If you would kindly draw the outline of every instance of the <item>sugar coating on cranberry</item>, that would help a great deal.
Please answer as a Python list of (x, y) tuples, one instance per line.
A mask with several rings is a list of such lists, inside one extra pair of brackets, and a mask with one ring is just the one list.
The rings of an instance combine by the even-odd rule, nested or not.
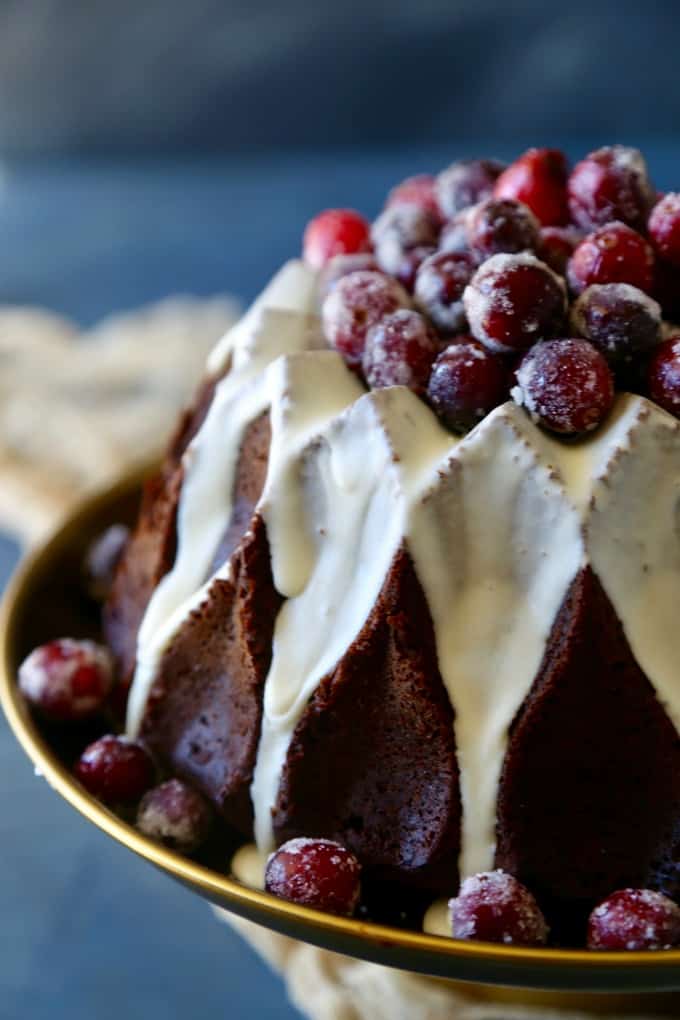
[(672, 192), (663, 196), (653, 208), (648, 221), (648, 230), (649, 236), (655, 248), (660, 255), (677, 267), (680, 267), (680, 193)]
[(534, 214), (542, 225), (565, 225), (569, 219), (566, 184), (567, 180), (567, 165), (565, 155), (560, 150), (531, 148), (510, 165), (497, 179), (493, 193), (495, 198), (514, 199), (525, 204)]
[(441, 219), (441, 213), (437, 196), (436, 185), (436, 178), (429, 174), (419, 174), (406, 179), (392, 189), (387, 196), (386, 206), (410, 204), (425, 210), (437, 219)]
[(371, 234), (379, 267), (386, 272), (396, 276), (399, 272), (405, 253), (414, 249), (434, 248), (438, 241), (440, 225), (436, 217), (426, 209), (412, 204), (394, 204), (387, 207), (375, 221), (371, 229)]
[(462, 883), (457, 897), (451, 900), (449, 904), (453, 934), (455, 938), (528, 946), (540, 946), (547, 942), (549, 930), (544, 917), (533, 895), (513, 876), (501, 870), (497, 870), (468, 877)]
[(306, 262), (315, 269), (319, 269), (332, 257), (339, 254), (362, 252), (370, 250), (370, 224), (358, 212), (348, 209), (327, 209), (310, 221), (305, 230), (303, 242), (303, 256)]
[(597, 283), (628, 283), (646, 292), (651, 292), (654, 286), (655, 259), (652, 248), (641, 235), (621, 222), (612, 222), (588, 235), (575, 249), (568, 265), (567, 275), (572, 291), (577, 294), (588, 286)]
[(322, 303), (325, 298), (335, 286), (339, 280), (353, 272), (361, 271), (382, 272), (372, 252), (350, 254), (334, 256), (326, 263), (320, 272), (317, 287), (318, 303)]
[(436, 181), (436, 191), (440, 208), (447, 219), (464, 209), (490, 197), (499, 174), (503, 171), (505, 165), (495, 159), (475, 159), (455, 162), (439, 174)]
[(540, 241), (540, 228), (537, 219), (527, 206), (514, 200), (492, 198), (478, 204), (471, 214), (467, 224), (469, 246), (479, 258), (487, 258), (500, 253), (515, 253), (536, 249)]
[(492, 353), (480, 343), (471, 337), (460, 337), (445, 349), (436, 359), (428, 382), (427, 393), (428, 401), (437, 415), (448, 428), (457, 433), (464, 433), (473, 427), (492, 410), (508, 397), (509, 375), (507, 364), (501, 356)]
[(324, 333), (329, 344), (341, 353), (351, 367), (360, 365), (368, 330), (385, 316), (409, 304), (408, 295), (398, 282), (380, 273), (368, 271), (357, 271), (343, 277), (324, 300), (321, 311)]
[(173, 849), (186, 854), (194, 853), (207, 839), (212, 825), (213, 813), (211, 806), (202, 794), (177, 778), (172, 778), (144, 794), (137, 811), (136, 826), (145, 835)]
[(663, 894), (647, 889), (624, 889), (614, 893), (596, 907), (589, 916), (587, 942), (588, 948), (592, 950), (631, 951), (670, 949), (680, 943), (680, 907)]
[(422, 315), (415, 311), (407, 309), (400, 309), (384, 318), (368, 331), (362, 361), (363, 373), (367, 383), (374, 388), (402, 385), (418, 393), (424, 392), (434, 360), (440, 348), (437, 336)]
[(87, 550), (83, 566), (86, 587), (91, 597), (98, 601), (105, 601), (110, 592), (116, 569), (124, 550), (130, 534), (129, 528), (121, 524), (111, 526), (96, 539)]
[(587, 339), (613, 363), (617, 362), (654, 347), (660, 339), (661, 321), (661, 309), (657, 302), (640, 290), (628, 284), (613, 283), (591, 285), (581, 294), (572, 307), (571, 314), (571, 324), (576, 334)]
[(94, 715), (102, 708), (113, 685), (113, 664), (111, 656), (107, 649), (91, 641), (63, 638), (47, 643), (33, 650), (20, 666), (18, 674), (19, 687), (26, 700), (48, 718), (58, 721), (75, 721)]
[(344, 916), (352, 916), (359, 900), (361, 867), (356, 857), (339, 843), (326, 839), (295, 838), (285, 843), (268, 858), (265, 874), (265, 890), (285, 900)]
[(106, 735), (88, 746), (81, 755), (74, 769), (75, 775), (88, 791), (103, 802), (110, 805), (123, 805), (137, 802), (154, 783), (155, 775), (154, 765), (147, 751), (138, 743), (121, 736)]
[(576, 228), (568, 226), (549, 226), (541, 229), (539, 246), (537, 254), (549, 267), (562, 276), (566, 275), (568, 262), (575, 249), (583, 238), (583, 233)]
[(569, 207), (572, 219), (580, 227), (590, 230), (614, 220), (618, 220), (638, 229), (644, 228), (648, 213), (654, 201), (655, 193), (649, 179), (646, 163), (641, 153), (636, 149), (619, 145), (602, 148), (591, 153), (575, 166), (568, 180)]
[(416, 276), (414, 292), (416, 303), (429, 317), (438, 329), (450, 333), (460, 332), (464, 328), (466, 320), (462, 297), (465, 287), (469, 282), (476, 268), (474, 259), (469, 253), (443, 251), (434, 254), (421, 263)]
[(472, 335), (493, 351), (503, 353), (525, 350), (537, 340), (551, 336), (562, 326), (566, 309), (566, 289), (560, 277), (541, 261), (529, 253), (496, 255), (484, 262), (479, 268), (464, 291), (463, 302)]
[(512, 390), (512, 396), (519, 405), (524, 406), (535, 423), (551, 431), (567, 436), (578, 436), (595, 429), (610, 411), (614, 400), (614, 380), (606, 359), (587, 340), (580, 338), (559, 338), (536, 344), (524, 357), (516, 373), (517, 384)]
[(417, 274), (423, 262), (436, 252), (436, 248), (432, 246), (420, 246), (404, 250), (391, 275), (395, 277), (408, 293), (412, 293), (414, 288)]
[(439, 238), (439, 251), (465, 252), (471, 254), (469, 243), (469, 225), (474, 214), (476, 206), (471, 206), (455, 215), (443, 228)]
[(655, 351), (648, 368), (648, 390), (650, 398), (665, 410), (680, 419), (680, 335), (674, 335), (665, 340)]

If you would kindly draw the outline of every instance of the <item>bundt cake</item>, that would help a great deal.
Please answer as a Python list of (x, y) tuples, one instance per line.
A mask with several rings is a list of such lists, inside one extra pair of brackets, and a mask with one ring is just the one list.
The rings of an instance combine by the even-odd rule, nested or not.
[(457, 164), (434, 179), (422, 175), (395, 188), (372, 231), (358, 214), (335, 210), (318, 216), (305, 233), (305, 259), (287, 262), (244, 316), (214, 349), (194, 407), (184, 415), (159, 473), (146, 487), (139, 520), (122, 556), (104, 614), (105, 635), (128, 693), (126, 734), (149, 749), (162, 771), (205, 795), (225, 822), (256, 842), (262, 855), (299, 836), (336, 840), (360, 861), (364, 885), (429, 900), (456, 894), (461, 880), (496, 870), (517, 879), (538, 901), (557, 939), (584, 938), (588, 912), (617, 889), (653, 890), (680, 899), (680, 422), (680, 345), (664, 322), (677, 306), (680, 257), (680, 196), (656, 199), (639, 153), (613, 146), (588, 155), (569, 176), (560, 153), (532, 149), (508, 169), (490, 160)]

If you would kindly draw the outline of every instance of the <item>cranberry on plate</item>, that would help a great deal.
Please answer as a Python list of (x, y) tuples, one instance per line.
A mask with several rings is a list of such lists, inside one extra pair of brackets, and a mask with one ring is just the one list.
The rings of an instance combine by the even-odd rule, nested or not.
[(654, 207), (649, 218), (648, 227), (649, 236), (657, 252), (664, 258), (677, 267), (680, 267), (680, 192), (671, 192), (663, 196)]
[(541, 229), (539, 246), (537, 254), (547, 265), (560, 275), (565, 276), (569, 259), (580, 242), (583, 238), (583, 233), (573, 226), (549, 226)]
[(680, 943), (680, 908), (671, 900), (660, 893), (647, 889), (623, 889), (612, 894), (592, 911), (588, 924), (587, 944), (589, 949), (619, 951), (660, 950), (672, 948)]
[(401, 385), (421, 394), (426, 386), (434, 360), (439, 350), (438, 338), (423, 316), (411, 309), (400, 309), (384, 318), (369, 330), (364, 349), (362, 363), (364, 377), (369, 385), (374, 388)]
[(75, 766), (75, 775), (85, 788), (94, 796), (108, 805), (123, 805), (137, 802), (155, 781), (155, 767), (147, 751), (138, 743), (121, 736), (106, 735), (89, 745), (83, 752)]
[(207, 840), (213, 821), (213, 812), (211, 806), (204, 796), (181, 780), (173, 778), (153, 788), (144, 794), (137, 811), (136, 826), (144, 834), (173, 849), (186, 854), (194, 853)]
[(491, 350), (500, 353), (510, 353), (526, 349), (537, 340), (554, 335), (562, 326), (566, 310), (566, 290), (562, 279), (536, 257), (528, 253), (496, 255), (484, 262), (472, 278), (462, 296), (471, 334)]
[(322, 212), (309, 222), (304, 234), (303, 245), (303, 257), (314, 269), (320, 269), (334, 255), (370, 251), (370, 225), (358, 212), (348, 209), (329, 209)]
[(655, 279), (655, 258), (651, 247), (641, 235), (621, 222), (612, 222), (585, 237), (576, 248), (568, 264), (568, 280), (572, 291), (577, 294), (593, 283), (628, 283), (648, 293), (653, 290)]
[(318, 286), (318, 298), (320, 305), (339, 280), (353, 272), (364, 271), (381, 272), (373, 252), (361, 252), (363, 253), (345, 254), (337, 255), (328, 260), (320, 272)]
[(577, 334), (587, 339), (613, 364), (655, 347), (660, 338), (661, 322), (661, 310), (657, 302), (640, 290), (628, 284), (613, 283), (590, 285), (579, 297), (572, 307), (571, 324)]
[(458, 337), (436, 358), (427, 388), (428, 401), (440, 420), (453, 432), (464, 433), (473, 427), (492, 410), (507, 398), (509, 386), (509, 371), (505, 359), (493, 353), (472, 337)]
[(416, 303), (428, 316), (437, 328), (446, 333), (460, 332), (465, 326), (466, 320), (463, 304), (463, 293), (476, 268), (474, 260), (470, 254), (463, 252), (440, 251), (426, 259), (420, 266), (416, 275), (414, 292)]
[(537, 249), (540, 241), (540, 228), (537, 219), (528, 207), (522, 203), (511, 199), (492, 198), (480, 203), (471, 213), (467, 222), (468, 240), (471, 249), (481, 260), (500, 253), (515, 253)]
[[(378, 264), (383, 271), (396, 277), (408, 285), (408, 280), (415, 275), (415, 270), (420, 261), (434, 250), (437, 244), (440, 230), (440, 222), (427, 208), (408, 203), (389, 205), (381, 214), (370, 229)], [(414, 252), (420, 252), (415, 265), (408, 255)]]
[(496, 180), (504, 168), (504, 164), (494, 159), (474, 159), (455, 162), (439, 174), (436, 181), (436, 190), (441, 211), (449, 219), (454, 217), (458, 212), (483, 200), (491, 197)]
[(412, 204), (428, 212), (438, 220), (442, 218), (437, 196), (436, 185), (436, 178), (429, 174), (419, 174), (406, 179), (391, 189), (387, 197), (386, 206)]
[(511, 393), (517, 403), (524, 406), (534, 422), (551, 431), (567, 436), (582, 435), (596, 428), (610, 412), (614, 399), (614, 380), (606, 359), (587, 340), (579, 338), (559, 338), (536, 344), (524, 357), (516, 373), (517, 384)]
[(648, 390), (650, 398), (664, 409), (680, 419), (680, 334), (667, 338), (655, 351), (648, 369)]
[(385, 316), (409, 304), (408, 295), (397, 281), (378, 272), (359, 271), (351, 273), (340, 280), (324, 300), (321, 312), (325, 336), (330, 345), (340, 352), (352, 368), (360, 365), (368, 330)]
[(359, 901), (361, 867), (356, 857), (339, 843), (326, 839), (294, 838), (285, 843), (271, 855), (266, 865), (265, 880), (265, 890), (285, 900), (343, 916), (352, 916)]
[(566, 184), (567, 180), (567, 165), (565, 155), (557, 149), (531, 148), (510, 165), (499, 177), (494, 188), (494, 197), (504, 199), (513, 199), (523, 203), (531, 210), (543, 226), (554, 225), (566, 225), (569, 221)]
[(584, 229), (591, 230), (615, 220), (620, 221), (636, 229), (643, 229), (655, 198), (655, 193), (648, 176), (646, 163), (641, 153), (636, 149), (619, 145), (604, 147), (592, 152), (575, 166), (568, 180), (569, 208), (573, 222)]
[(451, 900), (449, 904), (453, 935), (459, 939), (471, 939), (498, 943), (528, 946), (540, 946), (546, 943), (550, 931), (534, 896), (513, 876), (501, 869), (468, 877), (462, 883), (457, 897)]
[(91, 717), (101, 710), (113, 686), (113, 664), (111, 656), (106, 648), (91, 641), (62, 638), (43, 645), (33, 650), (20, 666), (18, 676), (19, 688), (26, 700), (47, 718), (57, 721), (74, 721)]

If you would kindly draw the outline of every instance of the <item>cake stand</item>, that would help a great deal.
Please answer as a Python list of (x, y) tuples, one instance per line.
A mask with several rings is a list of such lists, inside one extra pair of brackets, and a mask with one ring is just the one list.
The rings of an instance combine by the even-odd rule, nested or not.
[(91, 822), (133, 852), (214, 905), (282, 934), (343, 954), (447, 981), (473, 983), (478, 998), (498, 1002), (547, 1004), (616, 1014), (652, 1012), (657, 1015), (680, 1016), (680, 950), (618, 954), (554, 949), (533, 949), (454, 940), (335, 916), (284, 902), (158, 845), (135, 830), (86, 793), (44, 737), (22, 699), (16, 683), (18, 665), (33, 647), (58, 636), (97, 637), (99, 616), (81, 589), (81, 566), (85, 548), (110, 524), (135, 520), (144, 473), (136, 471), (111, 489), (87, 499), (53, 536), (25, 560), (8, 587), (0, 619), (0, 699), (14, 733), (37, 770), (53, 789)]

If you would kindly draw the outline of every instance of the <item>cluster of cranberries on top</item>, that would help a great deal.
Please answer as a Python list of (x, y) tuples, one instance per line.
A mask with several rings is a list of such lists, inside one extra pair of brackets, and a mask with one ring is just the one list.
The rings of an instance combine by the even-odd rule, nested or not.
[(667, 327), (674, 313), (680, 318), (680, 193), (657, 194), (640, 151), (616, 144), (591, 152), (570, 170), (564, 153), (553, 149), (531, 148), (508, 166), (491, 159), (459, 160), (437, 175), (419, 174), (391, 188), (380, 216), (371, 224), (353, 212), (329, 209), (311, 222), (305, 234), (304, 255), (320, 271), (320, 298), (324, 336), (370, 388), (405, 385), (427, 402), (445, 426), (456, 433), (465, 433), (510, 396), (542, 427), (565, 438), (584, 436), (605, 421), (618, 390), (627, 389), (655, 400), (661, 407), (680, 418), (680, 336)]

